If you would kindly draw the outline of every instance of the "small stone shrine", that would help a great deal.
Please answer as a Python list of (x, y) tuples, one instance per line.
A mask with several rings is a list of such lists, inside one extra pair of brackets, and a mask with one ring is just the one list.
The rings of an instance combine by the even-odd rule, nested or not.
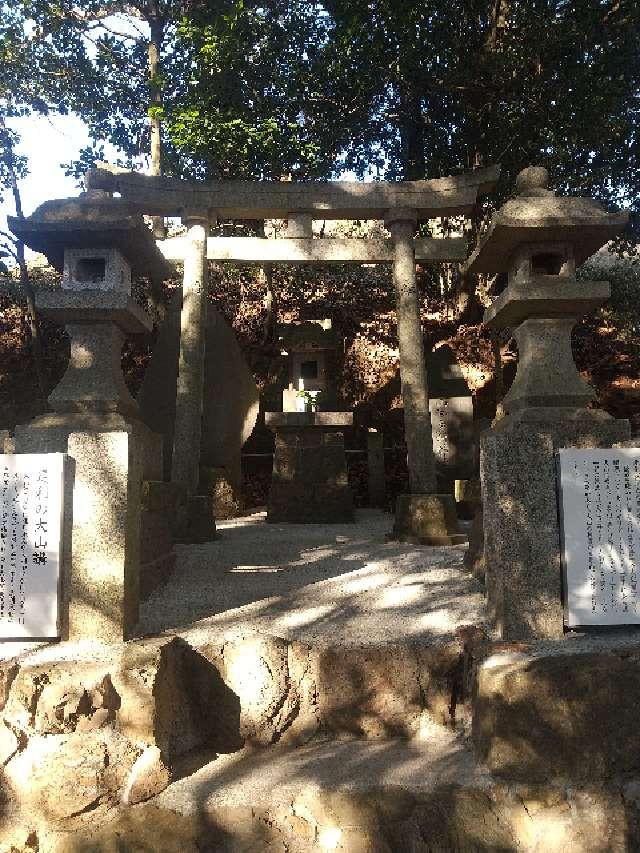
[(32, 249), (45, 254), (51, 264), (63, 273), (62, 289), (37, 292), (36, 305), (41, 314), (64, 326), (71, 341), (68, 369), (48, 399), (50, 411), (15, 429), (16, 453), (67, 453), (74, 461), (72, 557), (68, 573), (63, 576), (63, 612), (69, 623), (62, 626), (62, 636), (74, 639), (91, 638), (115, 642), (131, 636), (137, 622), (141, 591), (149, 591), (173, 565), (174, 558), (169, 524), (164, 515), (166, 498), (162, 475), (162, 438), (140, 421), (138, 406), (125, 385), (119, 360), (126, 335), (147, 334), (152, 322), (131, 295), (132, 275), (144, 275), (161, 281), (170, 272), (142, 218), (126, 201), (98, 192), (76, 198), (46, 202), (25, 220), (10, 218), (10, 229)]
[(586, 408), (595, 394), (578, 372), (572, 357), (571, 332), (577, 321), (606, 301), (611, 292), (607, 282), (576, 280), (575, 268), (623, 229), (628, 217), (623, 213), (607, 213), (598, 202), (583, 198), (558, 198), (548, 187), (548, 174), (544, 168), (528, 167), (517, 178), (518, 195), (495, 214), (487, 232), (465, 267), (469, 272), (508, 273), (508, 285), (485, 312), (484, 322), (492, 329), (512, 328), (520, 352), (516, 377), (503, 402), (505, 417), (481, 435), (481, 463), (487, 594), (491, 618), (500, 637), (510, 641), (562, 638), (564, 627), (556, 454), (559, 448), (607, 448), (629, 436), (629, 422), (614, 419), (603, 411)]
[(287, 359), (288, 387), (283, 390), (282, 400), (283, 412), (304, 412), (318, 406), (326, 411), (337, 407), (337, 396), (335, 382), (338, 370), (338, 345), (330, 318), (319, 321), (304, 321), (283, 326), (280, 338), (283, 356)]
[(285, 327), (282, 336), (283, 355), (287, 360), (288, 387), (283, 390), (282, 400), (283, 412), (265, 413), (265, 424), (275, 435), (275, 451), (267, 517), (269, 522), (312, 523), (344, 523), (354, 521), (353, 498), (349, 487), (344, 444), (344, 430), (353, 424), (353, 413), (329, 410), (338, 406), (335, 379), (337, 372), (337, 342), (329, 319), (318, 322), (302, 322)]

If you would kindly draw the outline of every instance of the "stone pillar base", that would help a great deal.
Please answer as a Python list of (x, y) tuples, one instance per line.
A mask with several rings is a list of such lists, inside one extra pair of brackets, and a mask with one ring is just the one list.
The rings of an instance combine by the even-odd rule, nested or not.
[(200, 474), (199, 494), (209, 496), (212, 502), (214, 518), (219, 519), (227, 519), (239, 516), (241, 512), (241, 501), (240, 496), (225, 467), (219, 466), (215, 467), (201, 467)]
[(211, 495), (191, 495), (186, 498), (186, 505), (183, 523), (176, 540), (182, 544), (203, 544), (214, 540), (218, 538), (216, 527), (214, 502)]
[(455, 502), (453, 495), (443, 494), (404, 494), (397, 497), (395, 520), (391, 538), (402, 541), (411, 541), (426, 545), (451, 545), (466, 544), (468, 538), (459, 531)]
[(560, 448), (606, 448), (629, 437), (628, 421), (612, 419), (604, 413), (587, 410), (574, 411), (572, 420), (554, 420), (552, 409), (547, 422), (541, 420), (545, 413), (541, 411), (538, 422), (527, 422), (507, 416), (493, 429), (484, 432), (481, 439), (481, 468), (487, 600), (490, 618), (498, 637), (511, 642), (562, 638), (564, 631), (558, 493), (555, 453)]

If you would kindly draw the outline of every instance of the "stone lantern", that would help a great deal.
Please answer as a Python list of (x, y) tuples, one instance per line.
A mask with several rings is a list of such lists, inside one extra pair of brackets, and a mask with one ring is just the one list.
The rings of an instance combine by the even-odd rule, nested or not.
[[(37, 308), (44, 315), (65, 326), (71, 340), (69, 365), (64, 376), (49, 398), (49, 406), (55, 412), (65, 413), (65, 417), (58, 419), (61, 437), (57, 445), (64, 444), (66, 427), (85, 425), (88, 417), (100, 416), (104, 425), (117, 414), (138, 418), (138, 406), (126, 388), (120, 367), (120, 354), (126, 336), (149, 333), (152, 327), (151, 320), (131, 296), (132, 273), (162, 280), (171, 274), (142, 218), (127, 202), (103, 194), (99, 196), (49, 201), (39, 207), (29, 219), (9, 219), (10, 228), (31, 248), (46, 255), (50, 263), (63, 274), (61, 289), (37, 292)], [(47, 421), (47, 448), (53, 451), (52, 441), (50, 416)], [(32, 434), (39, 424), (31, 424), (28, 428)]]
[(140, 575), (141, 559), (150, 559), (158, 572), (167, 553), (156, 553), (159, 547), (169, 552), (172, 545), (157, 534), (150, 555), (143, 524), (143, 481), (162, 480), (162, 438), (140, 421), (138, 406), (126, 387), (119, 362), (125, 336), (149, 333), (153, 323), (131, 294), (132, 276), (143, 275), (158, 281), (172, 274), (141, 217), (128, 203), (100, 191), (78, 197), (46, 202), (26, 219), (9, 218), (9, 227), (27, 246), (46, 255), (50, 263), (64, 275), (61, 288), (37, 291), (35, 304), (42, 315), (65, 326), (71, 342), (68, 368), (48, 400), (50, 411), (16, 428), (16, 452), (66, 452), (75, 462), (71, 564), (63, 580), (64, 612), (68, 616), (62, 636), (119, 641), (132, 635), (137, 622), (140, 588), (151, 585)]
[(562, 447), (604, 448), (629, 437), (629, 423), (614, 419), (601, 410), (587, 408), (595, 394), (578, 372), (571, 351), (571, 332), (577, 321), (606, 301), (610, 294), (608, 282), (577, 280), (575, 268), (621, 231), (628, 219), (625, 213), (609, 213), (591, 199), (557, 197), (548, 187), (548, 172), (540, 167), (528, 167), (517, 178), (518, 195), (495, 214), (489, 228), (465, 267), (471, 273), (507, 273), (508, 285), (485, 312), (484, 323), (491, 329), (511, 328), (520, 350), (516, 377), (503, 402), (504, 416), (481, 438), (481, 469), (488, 601), (495, 628), (505, 640), (521, 640), (562, 637), (563, 629), (560, 546), (555, 463), (555, 452)]

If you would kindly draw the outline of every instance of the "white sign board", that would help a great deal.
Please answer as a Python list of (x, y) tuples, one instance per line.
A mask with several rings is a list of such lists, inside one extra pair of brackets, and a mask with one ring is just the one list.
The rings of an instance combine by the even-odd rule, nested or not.
[(558, 452), (559, 464), (561, 524), (567, 626), (573, 628), (640, 624), (640, 601), (638, 584), (640, 553), (640, 449), (573, 450), (564, 448)]
[(37, 454), (0, 454), (0, 639), (53, 639), (59, 637), (58, 607), (64, 506), (64, 471), (65, 455), (60, 453)]

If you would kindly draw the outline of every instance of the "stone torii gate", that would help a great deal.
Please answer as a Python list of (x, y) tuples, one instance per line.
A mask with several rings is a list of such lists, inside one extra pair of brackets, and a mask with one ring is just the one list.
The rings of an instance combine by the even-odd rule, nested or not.
[[(184, 262), (180, 351), (172, 471), (172, 480), (193, 493), (198, 486), (203, 388), (204, 339), (207, 291), (207, 260), (299, 264), (356, 263), (393, 263), (400, 351), (400, 371), (404, 409), (410, 492), (398, 499), (395, 532), (397, 536), (414, 538), (431, 545), (457, 541), (457, 524), (452, 496), (437, 495), (422, 331), (416, 287), (415, 261), (462, 262), (466, 257), (465, 239), (413, 239), (418, 223), (439, 217), (469, 214), (480, 196), (493, 190), (499, 175), (498, 165), (451, 177), (409, 182), (195, 182), (145, 175), (102, 165), (86, 174), (87, 193), (117, 193), (150, 216), (180, 216), (187, 228), (186, 235), (157, 243), (167, 260)], [(313, 219), (382, 219), (391, 234), (391, 240), (312, 238)], [(245, 237), (208, 237), (210, 221), (259, 220), (279, 217), (288, 221), (287, 238), (275, 240)]]

